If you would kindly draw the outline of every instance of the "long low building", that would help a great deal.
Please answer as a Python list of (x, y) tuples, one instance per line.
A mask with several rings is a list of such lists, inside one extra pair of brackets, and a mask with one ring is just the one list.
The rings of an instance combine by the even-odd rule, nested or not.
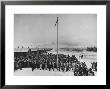
[(44, 50), (48, 51), (52, 50), (52, 48), (14, 48), (14, 52), (28, 52), (29, 49), (31, 49), (31, 51), (33, 51)]

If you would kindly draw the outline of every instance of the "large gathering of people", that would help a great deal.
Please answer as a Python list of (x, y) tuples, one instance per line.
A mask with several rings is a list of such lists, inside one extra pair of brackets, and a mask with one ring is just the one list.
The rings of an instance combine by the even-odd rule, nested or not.
[[(70, 55), (58, 54), (59, 55), (55, 54), (49, 53), (45, 51), (40, 50), (38, 51), (31, 51), (31, 49), (29, 49), (28, 52), (14, 52), (14, 71), (16, 71), (18, 69), (22, 70), (22, 68), (32, 68), (32, 71), (34, 71), (34, 69), (43, 70), (54, 71), (65, 72), (72, 71), (75, 77), (76, 76), (95, 76), (94, 71), (97, 71), (97, 62), (94, 62), (90, 64), (92, 65), (91, 68), (87, 68), (87, 66), (85, 62), (82, 62), (78, 61), (78, 59), (74, 56), (76, 55), (68, 56)], [(57, 61), (57, 57), (58, 55), (58, 59)]]

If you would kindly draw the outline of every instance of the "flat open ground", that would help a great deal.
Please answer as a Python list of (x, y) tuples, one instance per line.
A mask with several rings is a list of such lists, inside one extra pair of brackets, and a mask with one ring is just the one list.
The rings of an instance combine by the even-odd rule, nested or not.
[[(17, 76), (74, 76), (74, 73), (72, 71), (64, 72), (55, 71), (51, 70), (52, 71), (46, 70), (40, 70), (34, 69), (34, 70), (33, 72), (31, 68), (22, 68), (24, 69), (20, 70), (19, 69), (14, 72), (14, 75)], [(95, 52), (60, 52), (60, 54), (71, 55), (69, 56), (74, 55), (78, 58), (78, 60), (81, 62), (85, 62), (88, 68), (92, 67), (91, 66), (92, 61), (93, 62), (97, 62), (97, 53)], [(79, 57), (80, 54), (83, 54), (84, 56), (82, 59), (80, 58)], [(54, 54), (56, 52), (49, 52)], [(96, 76), (96, 73), (95, 74)]]

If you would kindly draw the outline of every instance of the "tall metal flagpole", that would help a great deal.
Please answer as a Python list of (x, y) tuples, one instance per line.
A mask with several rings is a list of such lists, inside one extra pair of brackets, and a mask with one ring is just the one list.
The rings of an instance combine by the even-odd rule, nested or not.
[(57, 18), (57, 69), (58, 67), (58, 16)]

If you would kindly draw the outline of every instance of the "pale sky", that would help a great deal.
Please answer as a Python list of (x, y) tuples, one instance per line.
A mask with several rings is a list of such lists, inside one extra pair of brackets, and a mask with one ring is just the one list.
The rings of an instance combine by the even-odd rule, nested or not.
[(55, 25), (56, 19), (57, 21), (57, 15), (59, 18), (59, 47), (70, 47), (87, 46), (96, 46), (97, 44), (97, 15), (95, 14), (15, 14), (14, 17), (14, 47), (17, 48), (18, 46), (29, 47), (44, 47), (42, 48), (49, 47), (56, 47), (57, 33), (57, 29)]

